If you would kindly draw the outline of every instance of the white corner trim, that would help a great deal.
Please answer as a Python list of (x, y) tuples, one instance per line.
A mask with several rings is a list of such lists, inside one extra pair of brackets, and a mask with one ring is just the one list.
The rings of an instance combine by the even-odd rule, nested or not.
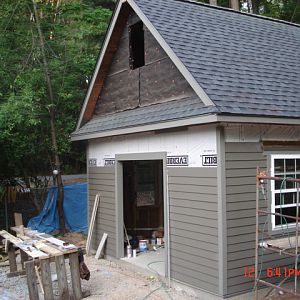
[(175, 53), (162, 37), (156, 29), (138, 6), (133, 0), (126, 0), (132, 8), (152, 34), (160, 45), (164, 50), (173, 62), (184, 77), (188, 82), (195, 92), (203, 102), (206, 106), (216, 106), (198, 83)]
[(120, 12), (122, 5), (127, 0), (120, 0), (118, 3), (107, 33), (102, 47), (100, 51), (100, 55), (97, 61), (95, 69), (93, 74), (92, 79), (90, 82), (86, 96), (84, 101), (76, 127), (76, 132), (80, 128), (85, 111), (95, 82), (97, 76), (101, 66), (103, 58), (105, 54), (114, 28)]

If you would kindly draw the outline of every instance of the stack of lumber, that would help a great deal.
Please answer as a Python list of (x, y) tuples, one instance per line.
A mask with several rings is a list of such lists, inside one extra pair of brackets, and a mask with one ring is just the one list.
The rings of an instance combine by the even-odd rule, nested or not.
[[(10, 228), (17, 233), (18, 237), (16, 237), (4, 230), (0, 231), (0, 236), (9, 241), (17, 247), (23, 251), (29, 256), (33, 258), (48, 258), (53, 256), (57, 256), (71, 253), (78, 250), (76, 246), (71, 244), (66, 243), (49, 235), (28, 229), (21, 226), (18, 226)], [(22, 230), (24, 235), (20, 235)]]

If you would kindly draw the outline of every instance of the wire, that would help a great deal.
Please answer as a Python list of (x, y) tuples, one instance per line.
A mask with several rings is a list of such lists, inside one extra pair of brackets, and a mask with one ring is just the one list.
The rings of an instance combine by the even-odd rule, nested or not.
[(168, 292), (169, 289), (168, 288), (164, 282), (161, 278), (160, 274), (154, 269), (150, 267), (152, 264), (159, 263), (164, 263), (164, 261), (155, 261), (147, 264), (148, 269), (149, 269), (154, 272), (158, 275), (158, 278), (161, 284), (159, 287), (153, 290), (143, 297), (145, 298), (141, 299), (144, 300), (148, 298), (151, 295), (162, 288), (164, 288), (164, 289), (166, 293), (169, 297), (172, 300), (174, 300)]
[[(258, 279), (260, 279), (262, 272), (264, 256), (264, 250), (262, 245), (261, 250), (261, 257), (260, 266), (260, 270), (258, 274)], [(264, 233), (265, 227), (268, 222), (268, 218), (266, 218), (263, 228), (261, 238), (261, 242), (263, 246), (264, 238)], [(257, 286), (258, 281), (256, 280), (254, 285), (253, 290), (255, 290)]]

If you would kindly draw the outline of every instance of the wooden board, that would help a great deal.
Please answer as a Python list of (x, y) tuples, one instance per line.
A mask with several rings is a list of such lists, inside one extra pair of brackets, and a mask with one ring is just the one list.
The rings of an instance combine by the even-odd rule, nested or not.
[(23, 225), (23, 223), (22, 214), (18, 213), (14, 213), (15, 226), (19, 226)]
[(27, 282), (29, 294), (30, 299), (32, 300), (39, 299), (38, 288), (37, 286), (35, 268), (34, 261), (27, 261), (29, 262), (25, 262), (25, 266)]
[(42, 251), (52, 256), (62, 255), (63, 253), (63, 252), (55, 248), (48, 245), (42, 241), (38, 241), (33, 243), (34, 245), (37, 249)]
[[(75, 250), (79, 249), (75, 245), (66, 243), (62, 240), (53, 237), (53, 236), (33, 230), (27, 229), (29, 228), (24, 228), (24, 236), (19, 237), (23, 240), (31, 240), (33, 239), (39, 241), (37, 240), (42, 240), (46, 245), (52, 247), (54, 252), (58, 254), (57, 251), (58, 250), (65, 252), (71, 250)], [(17, 233), (17, 234), (20, 233), (21, 227), (19, 226), (11, 227), (11, 229)], [(50, 254), (52, 253), (48, 252), (46, 252)]]
[(86, 245), (86, 251), (87, 255), (89, 255), (91, 240), (92, 235), (95, 221), (97, 211), (100, 198), (100, 194), (98, 194), (95, 196), (95, 200), (92, 214), (91, 218), (90, 223), (88, 234)]
[(27, 243), (21, 239), (14, 236), (4, 230), (2, 230), (1, 232), (0, 230), (0, 235), (4, 238), (8, 240), (16, 246), (18, 247), (25, 252), (25, 253), (33, 258), (46, 257), (48, 257), (48, 255), (42, 251), (37, 249), (31, 245)]
[(44, 292), (44, 299), (47, 300), (52, 300), (54, 299), (52, 283), (50, 266), (50, 262), (49, 259), (44, 259), (40, 261), (41, 272), (41, 276)]
[[(270, 246), (278, 248), (285, 249), (295, 248), (296, 246), (296, 237), (294, 236), (289, 236), (291, 237), (281, 238), (282, 239), (267, 240), (266, 243)], [(300, 245), (300, 237), (299, 235), (298, 242), (298, 248)]]
[(59, 293), (60, 299), (69, 299), (69, 294), (67, 276), (64, 257), (63, 255), (60, 256), (56, 256), (55, 259), (56, 266), (57, 278), (59, 289)]
[(78, 252), (76, 253), (70, 254), (69, 259), (70, 266), (71, 276), (73, 291), (73, 295), (75, 300), (78, 300), (82, 299), (82, 294), (80, 278), (79, 261), (78, 256)]
[(95, 258), (98, 259), (99, 259), (99, 258), (101, 254), (105, 243), (107, 239), (108, 235), (107, 233), (104, 233), (101, 240), (96, 253)]

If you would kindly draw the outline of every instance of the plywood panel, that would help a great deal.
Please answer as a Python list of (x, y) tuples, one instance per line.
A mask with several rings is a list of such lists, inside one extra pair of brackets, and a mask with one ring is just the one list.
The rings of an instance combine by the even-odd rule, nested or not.
[(142, 106), (184, 98), (192, 96), (195, 96), (195, 93), (179, 71), (169, 58), (161, 60), (140, 68), (140, 101)]
[(158, 44), (156, 40), (152, 35), (148, 29), (144, 26), (145, 44), (145, 64), (147, 65), (167, 57), (167, 55), (160, 45)]
[(95, 114), (99, 115), (103, 115), (109, 113), (123, 111), (127, 109), (131, 109), (136, 108), (139, 104), (139, 70), (128, 70), (130, 69), (108, 76), (104, 85), (101, 93), (95, 110)]

